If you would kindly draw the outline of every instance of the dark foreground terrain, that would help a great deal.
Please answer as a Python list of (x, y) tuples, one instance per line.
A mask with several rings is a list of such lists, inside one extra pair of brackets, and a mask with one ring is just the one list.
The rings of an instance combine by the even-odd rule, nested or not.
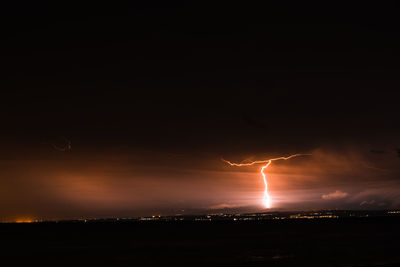
[(0, 224), (1, 248), (1, 259), (0, 266), (161, 266), (173, 265), (186, 266), (234, 265), (249, 266), (400, 266), (400, 248), (399, 244), (400, 232), (400, 217), (379, 217), (377, 218), (356, 218), (301, 220), (233, 221), (222, 221), (140, 222), (76, 222), (21, 224)]

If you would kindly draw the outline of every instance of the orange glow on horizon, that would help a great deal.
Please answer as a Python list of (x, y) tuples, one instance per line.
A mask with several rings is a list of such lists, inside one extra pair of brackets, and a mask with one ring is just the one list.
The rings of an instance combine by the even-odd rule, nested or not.
[(268, 191), (268, 184), (264, 170), (268, 168), (268, 166), (273, 162), (271, 161), (283, 160), (287, 160), (295, 157), (304, 156), (309, 156), (312, 154), (294, 154), (287, 157), (281, 157), (264, 160), (254, 161), (246, 163), (234, 163), (229, 161), (222, 158), (222, 162), (223, 161), (227, 163), (231, 166), (241, 167), (244, 166), (249, 166), (257, 164), (266, 163), (260, 170), (263, 180), (265, 186), (263, 199), (262, 200), (263, 205), (267, 208), (271, 208), (271, 199), (270, 195)]
[(11, 222), (20, 223), (32, 223), (37, 221), (31, 218), (19, 218), (14, 221)]

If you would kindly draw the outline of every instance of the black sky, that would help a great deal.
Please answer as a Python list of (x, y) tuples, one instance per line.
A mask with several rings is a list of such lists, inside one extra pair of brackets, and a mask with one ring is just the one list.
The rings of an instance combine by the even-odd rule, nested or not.
[(28, 142), (54, 135), (61, 135), (89, 145), (98, 146), (124, 145), (156, 148), (211, 149), (216, 146), (226, 147), (239, 140), (255, 140), (255, 148), (268, 136), (280, 145), (299, 143), (331, 142), (337, 139), (361, 139), (366, 142), (373, 141), (383, 135), (397, 135), (399, 130), (397, 100), (399, 50), (399, 37), (395, 11), (389, 7), (317, 7), (297, 6), (281, 7), (266, 5), (262, 6), (170, 5), (146, 5), (102, 4), (84, 6), (54, 5), (31, 5), (14, 6), (3, 10), (2, 75), (3, 96), (1, 105), (3, 126), (2, 136)]
[(2, 158), (20, 160), (37, 158), (46, 159), (55, 157), (50, 144), (63, 142), (64, 138), (72, 141), (74, 154), (81, 160), (92, 159), (103, 153), (114, 153), (118, 156), (145, 150), (148, 155), (185, 155), (190, 158), (205, 154), (237, 157), (267, 153), (280, 154), (300, 152), (327, 147), (336, 151), (345, 148), (362, 147), (361, 153), (368, 153), (372, 149), (380, 149), (391, 153), (400, 146), (399, 140), (400, 128), (398, 103), (400, 44), (398, 9), (390, 5), (320, 6), (290, 5), (179, 4), (154, 3), (150, 4), (97, 3), (76, 5), (32, 2), (5, 5), (1, 10), (1, 88), (0, 109)]

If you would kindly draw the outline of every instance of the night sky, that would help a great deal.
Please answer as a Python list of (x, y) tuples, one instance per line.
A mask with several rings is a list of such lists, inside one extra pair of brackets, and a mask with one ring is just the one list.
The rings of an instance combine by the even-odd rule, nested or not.
[(213, 211), (251, 211), (266, 210), (259, 204), (264, 190), (258, 166), (232, 167), (221, 161), (222, 157), (233, 161), (256, 160), (299, 153), (311, 153), (312, 156), (274, 163), (268, 170), (273, 209), (391, 209), (400, 207), (400, 114), (398, 105), (400, 82), (400, 32), (397, 8), (389, 6), (302, 6), (187, 4), (104, 4), (78, 5), (31, 2), (5, 5), (1, 11), (0, 181), (0, 219), (36, 218), (53, 219), (199, 213)]

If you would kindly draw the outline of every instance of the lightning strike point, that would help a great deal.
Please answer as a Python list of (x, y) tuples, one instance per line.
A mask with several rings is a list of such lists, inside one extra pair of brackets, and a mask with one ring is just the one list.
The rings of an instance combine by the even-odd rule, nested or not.
[(271, 197), (268, 190), (268, 184), (265, 172), (264, 172), (272, 162), (272, 161), (283, 160), (287, 160), (295, 157), (304, 156), (311, 156), (311, 154), (295, 154), (285, 157), (281, 157), (264, 160), (260, 160), (246, 163), (234, 163), (229, 161), (222, 158), (221, 160), (231, 166), (235, 166), (240, 167), (245, 166), (249, 166), (257, 164), (266, 163), (261, 169), (260, 172), (265, 186), (264, 193), (262, 201), (263, 206), (268, 209), (271, 208)]

